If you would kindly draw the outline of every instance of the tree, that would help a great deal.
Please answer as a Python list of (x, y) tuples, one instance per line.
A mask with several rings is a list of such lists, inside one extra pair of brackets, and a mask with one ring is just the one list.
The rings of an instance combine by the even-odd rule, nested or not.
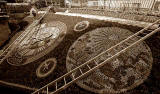
[(60, 4), (60, 7), (65, 7), (65, 0), (58, 0)]
[(17, 1), (13, 0), (5, 0), (9, 3), (15, 3)]

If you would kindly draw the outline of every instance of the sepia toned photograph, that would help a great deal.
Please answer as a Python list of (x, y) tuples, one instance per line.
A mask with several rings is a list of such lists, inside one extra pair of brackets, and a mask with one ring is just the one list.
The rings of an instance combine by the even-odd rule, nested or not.
[(0, 94), (160, 94), (160, 0), (0, 0)]

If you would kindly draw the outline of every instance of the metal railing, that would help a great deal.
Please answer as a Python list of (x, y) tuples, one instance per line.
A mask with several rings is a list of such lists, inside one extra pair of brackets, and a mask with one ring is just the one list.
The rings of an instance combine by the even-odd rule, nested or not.
[[(139, 43), (143, 42), (143, 41), (159, 31), (160, 31), (160, 27), (159, 27), (152, 31), (148, 31), (146, 35), (146, 32), (144, 36), (139, 38), (139, 40), (134, 40), (134, 38), (141, 34), (142, 34), (152, 26), (160, 22), (160, 20), (157, 20), (157, 21), (153, 23), (149, 26), (147, 26), (147, 27), (132, 35), (127, 38), (119, 43), (113, 46), (107, 50), (103, 52), (86, 62), (72, 70), (60, 77), (46, 85), (32, 93), (33, 94), (39, 94), (45, 91), (46, 91), (46, 94), (56, 94), (61, 91), (65, 89), (69, 86), (71, 85), (80, 79), (93, 72), (103, 66), (110, 61), (116, 58), (116, 57), (130, 49), (132, 47), (139, 44)], [(125, 48), (122, 49), (124, 50), (119, 50), (119, 52), (114, 54), (113, 56), (105, 60), (100, 62), (101, 63), (94, 62), (92, 61), (96, 61), (97, 58), (117, 48), (118, 47), (122, 47), (122, 45), (127, 45), (127, 47)], [(77, 72), (78, 70), (81, 74), (79, 76), (75, 77), (74, 73)], [(88, 70), (85, 72), (82, 71), (82, 70), (84, 67), (88, 67)], [(72, 77), (72, 80), (71, 81), (67, 80), (68, 77)], [(59, 82), (63, 82), (64, 84), (60, 86), (59, 85), (58, 86)], [(91, 67), (90, 64), (94, 65), (92, 64), (96, 65)], [(52, 89), (52, 91), (49, 91), (49, 89)], [(129, 42), (130, 44), (127, 43)]]

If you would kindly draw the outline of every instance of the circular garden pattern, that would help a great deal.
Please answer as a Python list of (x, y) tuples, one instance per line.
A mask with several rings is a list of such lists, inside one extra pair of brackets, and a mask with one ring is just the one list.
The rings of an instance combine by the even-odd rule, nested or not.
[(84, 21), (77, 23), (74, 28), (75, 29), (73, 30), (78, 32), (86, 30), (89, 26), (89, 22), (87, 21)]
[[(141, 42), (143, 43), (138, 44), (127, 51), (118, 56), (117, 58), (112, 60), (108, 62), (102, 67), (96, 70), (91, 74), (81, 79), (76, 82), (78, 86), (85, 89), (95, 93), (105, 93), (103, 94), (110, 93), (120, 93), (134, 88), (142, 83), (149, 75), (152, 67), (153, 57), (152, 59), (152, 54), (150, 49), (145, 42)], [(77, 67), (96, 56), (125, 39), (134, 34), (130, 31), (129, 30), (116, 27), (101, 27), (103, 28), (98, 28), (92, 31), (86, 33), (80, 37), (75, 42), (70, 48), (67, 55), (66, 64), (67, 70), (70, 71)], [(97, 58), (93, 62), (90, 66), (95, 66), (96, 62), (98, 64), (103, 62), (107, 59), (123, 49), (123, 48), (127, 47), (127, 45), (123, 45), (123, 46), (104, 54)], [(77, 71), (73, 74), (75, 78), (79, 76), (80, 76), (81, 72)], [(82, 68), (82, 71), (86, 71), (88, 67), (84, 68), (86, 67)], [(136, 41), (140, 38), (136, 37), (132, 40)], [(127, 43), (130, 44), (130, 42)]]
[[(38, 59), (41, 57), (42, 57), (47, 54), (51, 51), (62, 41), (66, 34), (67, 28), (66, 24), (63, 23), (59, 21), (54, 21), (56, 22), (51, 22), (39, 25), (32, 29), (35, 32), (32, 34), (30, 34), (20, 43), (12, 54), (11, 57), (9, 57), (8, 63), (12, 65), (17, 66), (25, 65)], [(14, 52), (18, 53), (18, 57), (19, 56), (23, 57), (23, 62), (19, 62), (19, 63), (12, 61), (13, 60), (9, 58), (13, 57), (15, 53)], [(19, 58), (15, 57), (15, 60)]]
[(37, 77), (41, 78), (46, 77), (52, 73), (56, 67), (57, 63), (57, 60), (54, 58), (50, 58), (52, 59), (49, 59), (41, 63), (37, 69), (36, 72)]

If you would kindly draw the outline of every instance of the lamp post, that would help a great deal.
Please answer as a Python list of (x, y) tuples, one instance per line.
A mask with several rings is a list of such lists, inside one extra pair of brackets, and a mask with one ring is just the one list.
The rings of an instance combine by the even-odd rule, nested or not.
[(46, 6), (48, 6), (47, 0), (45, 0)]

